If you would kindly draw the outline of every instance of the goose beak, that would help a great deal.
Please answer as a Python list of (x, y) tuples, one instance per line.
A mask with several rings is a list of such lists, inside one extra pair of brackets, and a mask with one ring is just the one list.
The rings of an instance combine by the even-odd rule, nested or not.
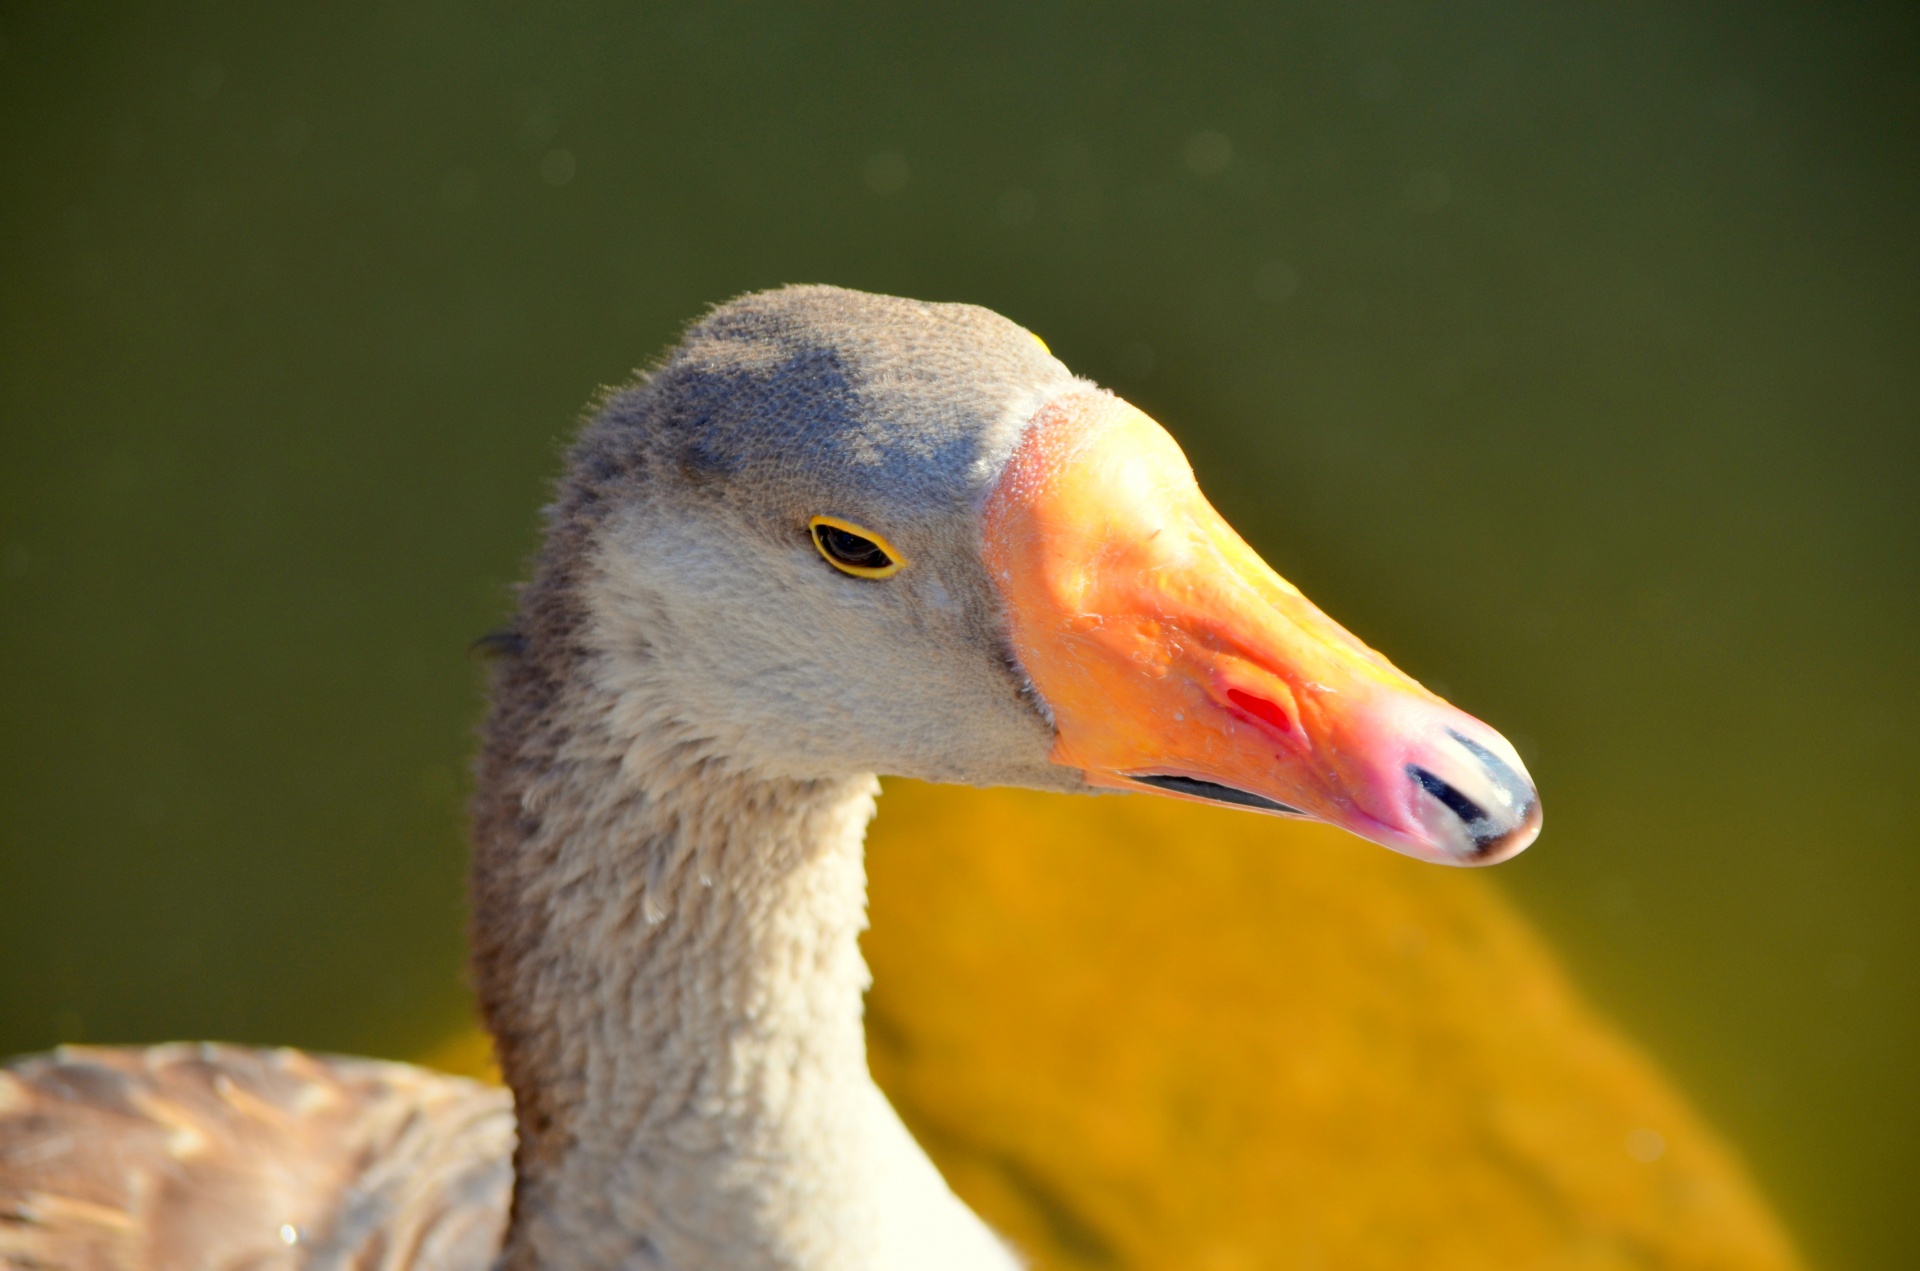
[(1407, 855), (1448, 864), (1489, 864), (1518, 854), (1538, 836), (1540, 799), (1516, 751), (1499, 733), (1432, 694), (1329, 618), (1261, 560), (1202, 496), (1179, 445), (1153, 419), (1116, 397), (1092, 392), (1055, 399), (1035, 418), (990, 495), (985, 514), (985, 557), (1006, 611), (1015, 654), (1055, 719), (1054, 762), (1081, 769), (1094, 786), (1139, 790), (1324, 820)]

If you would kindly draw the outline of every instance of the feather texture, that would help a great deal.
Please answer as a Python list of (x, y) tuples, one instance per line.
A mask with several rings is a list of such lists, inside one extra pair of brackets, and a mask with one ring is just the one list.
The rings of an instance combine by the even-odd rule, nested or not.
[(349, 1271), (483, 1271), (498, 1250), (512, 1188), (513, 1111), (507, 1091), (401, 1064), (210, 1044), (174, 1044), (143, 1049), (65, 1048), (0, 1068), (0, 1266), (21, 1271), (269, 1271), (294, 1267)]

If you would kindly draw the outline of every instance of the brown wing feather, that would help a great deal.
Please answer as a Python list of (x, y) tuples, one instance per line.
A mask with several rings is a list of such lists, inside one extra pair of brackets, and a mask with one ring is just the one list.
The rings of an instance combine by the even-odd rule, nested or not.
[(275, 1271), (294, 1268), (364, 1271), (484, 1271), (498, 1249), (512, 1187), (513, 1113), (507, 1092), (407, 1065), (216, 1045), (177, 1044), (143, 1049), (66, 1048), (0, 1068), (0, 1267), (36, 1271)]

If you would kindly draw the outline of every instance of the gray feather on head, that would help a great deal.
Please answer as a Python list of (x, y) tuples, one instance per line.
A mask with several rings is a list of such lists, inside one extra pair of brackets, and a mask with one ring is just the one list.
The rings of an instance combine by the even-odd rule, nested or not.
[[(540, 568), (522, 603), (530, 656), (542, 657), (538, 625), (557, 613), (571, 653), (592, 652), (601, 687), (630, 703), (649, 702), (694, 749), (785, 777), (877, 771), (937, 779), (1059, 787), (1079, 784), (1044, 758), (1051, 729), (1010, 658), (1000, 606), (980, 559), (980, 507), (1028, 422), (1050, 398), (1085, 387), (1025, 328), (980, 306), (913, 301), (824, 286), (797, 286), (741, 297), (712, 310), (649, 375), (605, 397), (572, 451)], [(808, 519), (822, 514), (871, 527), (902, 551), (913, 566), (881, 584), (836, 575), (810, 543)]]
[(722, 305), (693, 327), (660, 368), (640, 383), (609, 398), (580, 446), (582, 460), (635, 444), (696, 483), (737, 490), (741, 508), (813, 507), (825, 486), (850, 503), (866, 502), (895, 515), (919, 510), (929, 522), (973, 509), (1038, 406), (1076, 382), (1027, 330), (991, 311), (974, 305), (932, 303), (813, 285), (752, 294)]

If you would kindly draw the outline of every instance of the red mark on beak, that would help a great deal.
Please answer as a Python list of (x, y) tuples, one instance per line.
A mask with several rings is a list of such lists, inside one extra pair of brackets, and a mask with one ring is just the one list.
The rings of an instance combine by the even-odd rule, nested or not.
[(1283, 732), (1290, 732), (1293, 726), (1285, 711), (1278, 704), (1238, 689), (1228, 689), (1226, 696), (1238, 708)]

